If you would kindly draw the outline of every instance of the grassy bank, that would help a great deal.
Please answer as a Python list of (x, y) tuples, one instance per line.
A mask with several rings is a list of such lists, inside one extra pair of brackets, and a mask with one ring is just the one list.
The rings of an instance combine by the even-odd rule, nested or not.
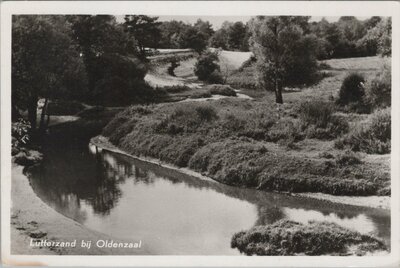
[(334, 148), (334, 139), (348, 132), (348, 123), (338, 115), (328, 111), (316, 113), (307, 111), (298, 112), (298, 107), (304, 104), (285, 106), (280, 110), (266, 100), (257, 101), (230, 99), (223, 99), (210, 103), (180, 103), (149, 106), (133, 106), (118, 114), (103, 130), (103, 135), (109, 138), (112, 143), (127, 152), (134, 155), (153, 157), (180, 167), (188, 167), (221, 182), (231, 185), (256, 188), (269, 191), (312, 192), (319, 192), (337, 195), (383, 195), (388, 194), (390, 176), (383, 162), (372, 161), (368, 155)]
[(349, 255), (365, 255), (370, 252), (388, 250), (383, 242), (369, 235), (363, 235), (358, 232), (343, 228), (334, 223), (324, 222), (310, 222), (306, 225), (286, 220), (282, 220), (270, 225), (262, 226), (256, 226), (249, 230), (236, 233), (233, 237), (231, 242), (231, 246), (238, 249), (247, 255)]

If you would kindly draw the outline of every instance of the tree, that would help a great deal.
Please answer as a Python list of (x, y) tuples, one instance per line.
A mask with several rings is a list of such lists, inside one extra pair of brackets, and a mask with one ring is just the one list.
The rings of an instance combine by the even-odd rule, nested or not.
[(309, 17), (281, 16), (266, 17), (260, 16), (250, 20), (249, 26), (251, 33), (250, 44), (251, 42), (251, 48), (257, 59), (257, 72), (260, 84), (267, 90), (274, 90), (277, 103), (283, 103), (282, 90), (284, 86), (292, 86), (302, 84), (311, 81), (316, 71), (317, 62), (316, 61), (316, 52), (317, 44), (315, 35), (306, 35), (304, 21), (308, 21)]
[(195, 28), (199, 30), (199, 32), (203, 33), (206, 37), (208, 40), (214, 33), (214, 31), (211, 24), (210, 25), (209, 21), (204, 21), (200, 19), (198, 19), (194, 25)]
[(217, 30), (210, 39), (209, 42), (211, 47), (217, 48), (228, 49), (228, 32), (232, 24), (231, 22), (225, 21), (224, 21), (220, 29)]
[(137, 41), (137, 45), (138, 45), (141, 57), (145, 58), (146, 54), (145, 53), (145, 48), (147, 47), (152, 48), (156, 48), (161, 38), (161, 34), (159, 26), (161, 23), (157, 21), (159, 17), (152, 17), (144, 15), (126, 15), (124, 19), (125, 19), (124, 27)]
[(159, 27), (161, 33), (161, 37), (159, 45), (160, 48), (176, 48), (174, 49), (180, 48), (179, 40), (184, 31), (191, 26), (181, 21), (171, 20), (173, 21), (165, 21), (160, 24)]
[(86, 87), (85, 83), (86, 79), (84, 66), (78, 52), (77, 47), (71, 38), (69, 25), (65, 19), (61, 16), (18, 15), (13, 17), (12, 32), (12, 102), (13, 110), (20, 108), (28, 111), (28, 118), (32, 132), (36, 132), (37, 128), (37, 116), (38, 102), (39, 98), (44, 98), (45, 102), (42, 111), (39, 129), (43, 130), (45, 126), (44, 118), (49, 100), (62, 97), (77, 97), (82, 95)]
[(192, 26), (185, 29), (185, 30), (180, 37), (179, 43), (181, 48), (190, 48), (195, 50), (195, 51), (200, 54), (203, 50), (204, 51), (207, 46), (207, 42), (208, 40), (206, 35), (194, 27)]
[(218, 63), (219, 59), (217, 53), (209, 50), (207, 50), (201, 55), (199, 57), (195, 65), (194, 74), (202, 81), (206, 81), (212, 83), (222, 83), (223, 78), (220, 72), (220, 67)]
[(136, 49), (137, 40), (125, 30), (122, 24), (117, 24), (114, 16), (98, 15), (79, 15), (70, 17), (74, 36), (79, 44), (79, 50), (84, 60), (89, 80), (89, 92), (87, 101), (94, 104), (103, 105), (124, 105), (133, 102), (139, 102), (143, 99), (139, 95), (148, 93), (148, 89), (144, 84), (144, 79), (147, 69), (145, 65), (139, 58), (139, 53)]
[(75, 15), (66, 17), (71, 24), (72, 32), (74, 39), (79, 45), (78, 49), (80, 54), (81, 54), (88, 74), (88, 83), (89, 91), (93, 92), (96, 82), (101, 78), (102, 66), (98, 66), (98, 58), (108, 54), (134, 55), (138, 54), (136, 50), (136, 40), (125, 33), (123, 27), (116, 23), (115, 17), (107, 15)]
[(230, 50), (242, 50), (243, 46), (247, 43), (245, 39), (246, 37), (247, 31), (247, 27), (241, 22), (239, 21), (234, 23), (229, 27), (228, 32), (228, 45)]
[(369, 29), (365, 35), (358, 42), (359, 46), (365, 48), (367, 55), (375, 55), (378, 53), (383, 56), (391, 56), (391, 18), (386, 18), (380, 20), (373, 28)]

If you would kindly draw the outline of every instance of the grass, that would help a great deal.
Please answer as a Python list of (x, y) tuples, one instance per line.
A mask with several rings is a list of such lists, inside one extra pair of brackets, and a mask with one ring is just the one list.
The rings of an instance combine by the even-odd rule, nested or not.
[[(311, 192), (320, 192), (338, 195), (369, 195), (378, 194), (380, 190), (386, 186), (389, 176), (373, 166), (355, 165), (354, 161), (323, 159), (319, 157), (305, 157), (301, 151), (296, 152), (297, 142), (307, 139), (308, 135), (317, 131), (324, 133), (335, 133), (334, 137), (343, 132), (342, 122), (336, 126), (338, 117), (323, 105), (312, 104), (316, 107), (323, 107), (324, 114), (318, 110), (303, 111), (304, 115), (296, 111), (305, 104), (283, 106), (281, 111), (267, 101), (257, 101), (234, 99), (222, 99), (211, 103), (179, 103), (148, 106), (132, 106), (116, 116), (103, 131), (103, 135), (108, 137), (113, 144), (132, 154), (152, 157), (182, 167), (188, 167), (229, 185), (249, 187), (270, 191)], [(322, 141), (331, 139), (330, 135), (321, 135)], [(336, 127), (342, 131), (331, 132)]]
[(348, 255), (352, 254), (359, 255), (364, 255), (370, 252), (383, 250), (387, 249), (384, 243), (373, 236), (361, 234), (356, 231), (346, 229), (334, 223), (310, 221), (307, 225), (287, 220), (282, 220), (270, 225), (262, 226), (256, 226), (249, 230), (236, 233), (232, 238), (230, 247), (239, 249), (239, 251), (248, 255), (267, 255), (271, 256), (281, 255), (285, 256), (290, 255)]
[(215, 85), (210, 85), (207, 87), (209, 91), (210, 94), (215, 95), (232, 96), (237, 96), (237, 95), (234, 89), (228, 85), (223, 85), (213, 84)]
[(354, 151), (360, 151), (368, 153), (383, 154), (390, 153), (391, 149), (391, 117), (390, 108), (385, 108), (387, 109), (377, 110), (372, 114), (364, 121), (359, 122), (353, 127), (351, 132), (344, 136), (336, 140), (335, 145), (338, 149), (348, 148)]

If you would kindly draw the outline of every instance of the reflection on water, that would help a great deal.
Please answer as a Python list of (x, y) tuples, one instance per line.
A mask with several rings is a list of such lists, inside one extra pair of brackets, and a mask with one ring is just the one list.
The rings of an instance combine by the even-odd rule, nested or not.
[(41, 166), (31, 172), (31, 185), (40, 198), (61, 213), (93, 229), (117, 238), (141, 240), (156, 254), (210, 254), (225, 255), (240, 254), (235, 250), (230, 248), (230, 241), (233, 234), (238, 231), (248, 229), (255, 225), (268, 224), (284, 218), (306, 223), (310, 220), (334, 222), (345, 227), (355, 229), (363, 233), (370, 233), (382, 238), (388, 243), (390, 236), (390, 213), (382, 210), (363, 208), (318, 201), (304, 198), (297, 198), (285, 195), (227, 186), (211, 181), (198, 179), (157, 165), (140, 161), (129, 157), (102, 150), (90, 144), (89, 149), (80, 147), (57, 149), (53, 148), (45, 153), (45, 158)]

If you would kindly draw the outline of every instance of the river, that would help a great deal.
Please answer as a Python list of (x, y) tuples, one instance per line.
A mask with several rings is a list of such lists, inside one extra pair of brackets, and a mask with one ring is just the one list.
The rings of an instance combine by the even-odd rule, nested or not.
[(116, 238), (135, 241), (140, 240), (150, 248), (154, 254), (177, 255), (239, 255), (239, 251), (230, 247), (231, 236), (236, 232), (248, 229), (255, 225), (269, 224), (284, 218), (305, 223), (311, 220), (334, 222), (342, 226), (364, 233), (372, 234), (384, 240), (386, 244), (390, 244), (390, 212), (386, 210), (346, 205), (306, 198), (228, 186), (209, 180), (200, 179), (163, 167), (99, 148), (89, 143), (88, 139), (49, 139), (48, 144), (43, 146), (44, 158), (41, 165), (30, 171), (30, 182), (36, 194), (46, 203), (60, 213), (80, 223), (89, 228)]

